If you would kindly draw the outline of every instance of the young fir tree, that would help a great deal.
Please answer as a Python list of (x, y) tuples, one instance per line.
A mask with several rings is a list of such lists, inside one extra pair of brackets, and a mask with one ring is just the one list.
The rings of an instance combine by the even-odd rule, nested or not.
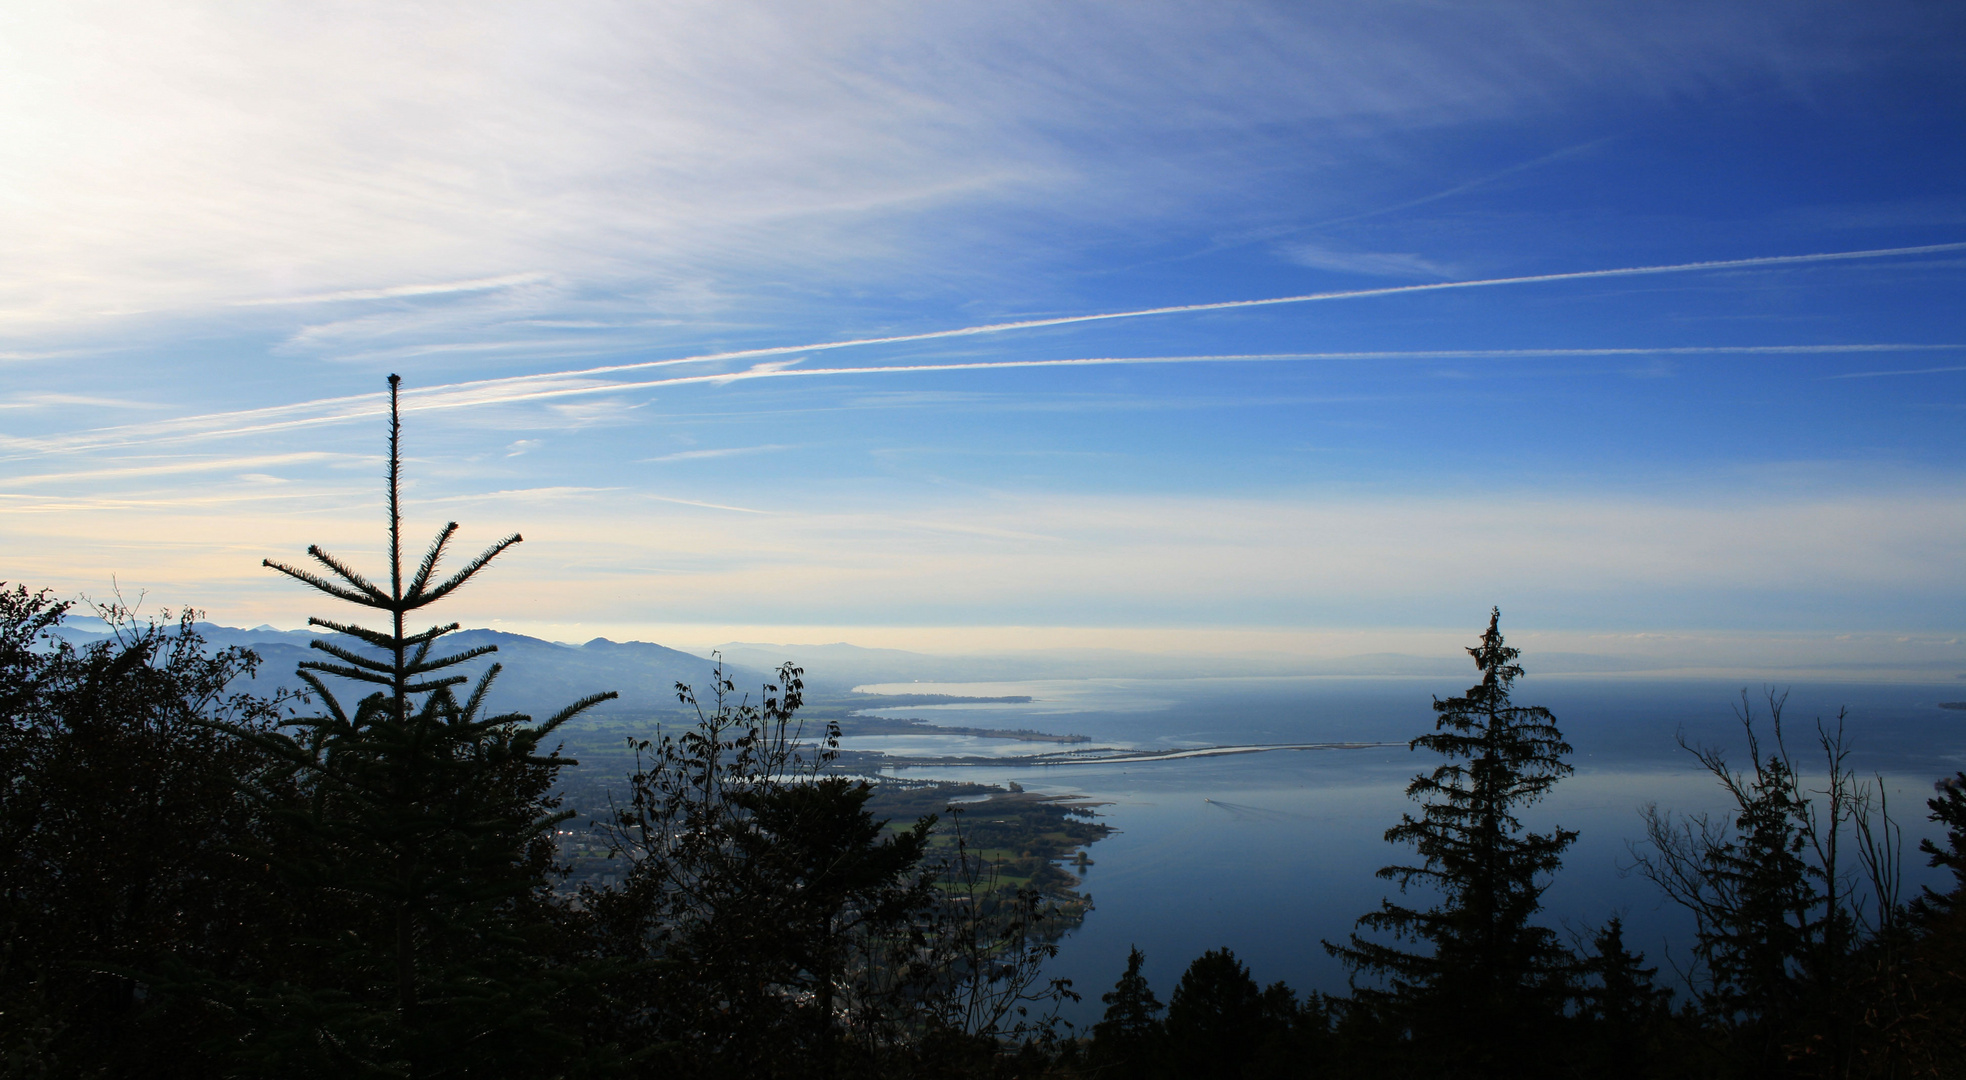
[[(1957, 1075), (1966, 1056), (1966, 771), (1936, 782), (1936, 796), (1927, 802), (1931, 820), (1944, 829), (1943, 845), (1927, 838), (1920, 841), (1919, 850), (1928, 857), (1930, 867), (1951, 870), (1953, 887), (1943, 893), (1927, 886), (1911, 906), (1912, 939), (1903, 962), (1902, 984), (1917, 1007), (1900, 1011), (1896, 1029), (1883, 1032), (1885, 1038), (1898, 1044), (1898, 1059), (1907, 1063), (1911, 1075)], [(1874, 1024), (1888, 1024), (1895, 1010), (1873, 1009), (1866, 1018)]]
[(1505, 646), (1496, 609), (1479, 645), (1468, 650), (1483, 678), (1463, 696), (1435, 702), (1437, 731), (1414, 739), (1411, 747), (1438, 752), (1446, 762), (1411, 781), (1406, 794), (1424, 805), (1420, 817), (1407, 814), (1385, 834), (1388, 842), (1414, 845), (1418, 865), (1392, 865), (1377, 872), (1405, 889), (1416, 883), (1439, 894), (1433, 906), (1421, 909), (1389, 900), (1357, 921), (1360, 928), (1424, 946), (1414, 950), (1352, 934), (1348, 944), (1324, 944), (1355, 972), (1383, 978), (1384, 986), (1356, 986), (1358, 1004), (1380, 1011), (1442, 1075), (1523, 1076), (1546, 1070), (1547, 1036), (1560, 1018), (1572, 960), (1551, 929), (1534, 924), (1543, 892), (1577, 834), (1570, 830), (1529, 833), (1517, 815), (1573, 770), (1563, 759), (1570, 751), (1548, 710), (1511, 702), (1519, 650)]
[(1592, 935), (1591, 952), (1578, 964), (1585, 981), (1577, 989), (1578, 1048), (1573, 1067), (1589, 1075), (1615, 1080), (1656, 1075), (1664, 1047), (1672, 991), (1656, 986), (1657, 967), (1644, 967), (1644, 954), (1631, 952), (1624, 942), (1622, 919), (1614, 916)]
[(1244, 1080), (1267, 1038), (1264, 994), (1245, 966), (1228, 947), (1205, 952), (1183, 973), (1171, 995), (1165, 1025), (1166, 1062), (1173, 1075), (1210, 1080)]
[[(385, 615), (389, 625), (381, 631), (317, 617), (308, 622), (369, 647), (318, 639), (311, 643), (333, 660), (302, 662), (299, 674), (323, 708), (317, 715), (294, 718), (287, 732), (260, 740), (280, 757), (307, 801), (288, 812), (301, 838), (298, 851), (275, 854), (290, 880), (312, 899), (314, 910), (284, 973), (288, 989), (258, 998), (274, 1014), (269, 1037), (255, 1045), (267, 1064), (291, 1075), (300, 1061), (324, 1053), (315, 1067), (330, 1073), (505, 1075), (529, 1071), (528, 1059), (562, 1060), (571, 1049), (543, 1023), (560, 972), (546, 960), (554, 930), (552, 826), (566, 817), (553, 793), (557, 772), (574, 763), (540, 745), (562, 723), (613, 693), (588, 696), (540, 724), (521, 714), (488, 715), (484, 702), (500, 668), (493, 664), (463, 701), (453, 690), (469, 677), (445, 672), (496, 649), (490, 645), (437, 656), (435, 646), (457, 623), (411, 632), (408, 618), (453, 593), (521, 537), (505, 537), (446, 578), (437, 568), (459, 526), (446, 524), (412, 573), (406, 574), (401, 546), (399, 377), (391, 374), (387, 488), (389, 562), (387, 584), (378, 584), (315, 545), (307, 551), (329, 576), (268, 560), (264, 564), (331, 596)], [(341, 702), (323, 675), (374, 688), (350, 709)]]
[(1136, 946), (1130, 948), (1126, 969), (1112, 990), (1102, 995), (1101, 1000), (1107, 1007), (1101, 1020), (1093, 1025), (1089, 1056), (1099, 1075), (1117, 1080), (1136, 1080), (1153, 1075), (1159, 1063), (1163, 1030), (1159, 1015), (1163, 1008), (1141, 971), (1145, 957)]
[(1868, 898), (1876, 903), (1877, 947), (1898, 945), (1895, 872), (1880, 842), (1894, 830), (1877, 792), (1850, 772), (1841, 715), (1834, 729), (1817, 723), (1824, 773), (1807, 777), (1788, 747), (1781, 716), (1786, 694), (1769, 693), (1770, 745), (1762, 741), (1746, 697), (1738, 711), (1750, 764), (1743, 770), (1731, 766), (1720, 748), (1686, 745), (1734, 803), (1731, 819), (1698, 814), (1676, 816), (1655, 806), (1644, 807), (1647, 841), (1634, 849), (1637, 870), (1696, 919), (1697, 1000), (1708, 1026), (1719, 1035), (1742, 1076), (1843, 1075), (1864, 1056), (1858, 1045), (1863, 1023), (1856, 987), (1863, 977), (1862, 895), (1850, 872), (1847, 841), (1858, 840), (1860, 864), (1870, 865)]

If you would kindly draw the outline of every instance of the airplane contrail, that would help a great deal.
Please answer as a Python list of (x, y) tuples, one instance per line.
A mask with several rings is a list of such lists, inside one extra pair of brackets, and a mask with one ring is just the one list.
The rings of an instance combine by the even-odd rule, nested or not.
[[(1008, 369), (1187, 364), (1386, 360), (1483, 360), (1722, 355), (1818, 355), (1966, 350), (1966, 344), (1930, 343), (1860, 343), (1794, 345), (1340, 351), (1243, 354), (1202, 354), (973, 361), (810, 368), (789, 367), (775, 361), (744, 370), (653, 379), (597, 381), (558, 375), (553, 382), (532, 375), (439, 386), (404, 394), (403, 412), (432, 411), (659, 388), (781, 378), (814, 378)], [(5, 458), (237, 436), (324, 425), (381, 415), (388, 410), (383, 395), (366, 394), (94, 430), (51, 439), (0, 438), (0, 446), (13, 450)]]
[[(405, 411), (454, 408), (648, 387), (757, 378), (878, 372), (974, 370), (984, 368), (1307, 359), (1426, 358), (1539, 355), (1523, 351), (1227, 355), (1216, 357), (1138, 357), (821, 369), (767, 368), (664, 380), (589, 382), (593, 377), (684, 365), (963, 337), (1133, 318), (1508, 285), (1859, 260), (1966, 250), (1966, 241), (1904, 247), (1628, 267), (1325, 292), (1268, 298), (1211, 302), (985, 324), (926, 332), (746, 349), (438, 385), (405, 392)], [(372, 393), (100, 429), (52, 439), (0, 438), (0, 446), (15, 456), (251, 433), (351, 420), (380, 414), (387, 395)], [(1586, 350), (1555, 350), (1540, 355), (1617, 355)], [(1835, 347), (1779, 346), (1771, 350), (1836, 351)], [(1859, 346), (1863, 349), (1924, 348), (1928, 346)], [(1631, 350), (1635, 354), (1674, 350)]]
[(1856, 260), (1966, 250), (1966, 241), (1919, 246), (1617, 268), (1325, 292), (1259, 299), (1222, 301), (1002, 322), (916, 333), (726, 351), (663, 360), (630, 362), (566, 371), (451, 384), (428, 388), (429, 392), (484, 383), (592, 376), (658, 367), (963, 337), (1113, 320), (1425, 292), (1622, 276), (1635, 276)]

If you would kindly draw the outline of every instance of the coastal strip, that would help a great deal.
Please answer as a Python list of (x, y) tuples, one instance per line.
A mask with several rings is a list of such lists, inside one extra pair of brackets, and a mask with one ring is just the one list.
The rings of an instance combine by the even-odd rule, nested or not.
[(1012, 756), (981, 756), (945, 757), (880, 755), (877, 768), (882, 770), (898, 768), (991, 766), (1036, 767), (1127, 764), (1260, 753), (1276, 751), (1351, 750), (1408, 746), (1406, 742), (1321, 742), (1304, 743), (1223, 745), (1154, 751), (1118, 750), (1107, 748), (1061, 753)]

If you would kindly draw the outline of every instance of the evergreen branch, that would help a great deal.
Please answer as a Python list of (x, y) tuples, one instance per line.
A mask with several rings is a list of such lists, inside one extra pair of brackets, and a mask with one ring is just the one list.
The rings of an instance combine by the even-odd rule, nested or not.
[(380, 673), (393, 673), (393, 665), (387, 662), (372, 659), (322, 639), (315, 639), (308, 644), (310, 648), (322, 651), (357, 667)]
[(455, 622), (442, 626), (435, 626), (421, 633), (404, 638), (405, 645), (434, 641), (445, 634), (457, 631), (462, 628), (460, 623)]
[(502, 670), (502, 665), (494, 663), (483, 675), (462, 708), (462, 716), (468, 720), (482, 708), (484, 698)]
[[(427, 639), (417, 644), (414, 654), (403, 664), (406, 670), (419, 670), (427, 659), (433, 647), (434, 639)], [(408, 643), (406, 641), (403, 646), (407, 647)]]
[(327, 686), (316, 676), (304, 669), (297, 670), (297, 676), (317, 693), (321, 696), (324, 705), (334, 720), (344, 727), (350, 726), (350, 721), (343, 708)]
[(406, 601), (415, 600), (422, 595), (437, 564), (451, 539), (459, 527), (458, 522), (453, 521), (446, 524), (432, 543), (420, 565), (405, 596)]
[(459, 675), (439, 680), (435, 680), (419, 683), (412, 683), (405, 686), (404, 693), (409, 694), (425, 693), (468, 682), (468, 676)]
[(383, 632), (370, 630), (350, 624), (345, 624), (310, 616), (307, 624), (357, 638), (377, 648), (388, 649), (393, 647), (394, 636)]
[(448, 667), (498, 651), (497, 645), (485, 645), (468, 649), (461, 653), (431, 661), (426, 661), (427, 647), (418, 654), (406, 667), (406, 671), (411, 674), (419, 674)]
[(619, 693), (612, 691), (608, 691), (587, 696), (566, 707), (552, 717), (540, 724), (535, 730), (542, 736), (552, 731), (589, 708), (603, 701), (618, 699)]
[(377, 603), (367, 594), (347, 589), (326, 580), (310, 572), (268, 559), (263, 559), (262, 565), (287, 575), (311, 586), (318, 590), (341, 599), (371, 607), (385, 606)]
[(339, 665), (310, 660), (297, 663), (297, 669), (315, 671), (379, 685), (390, 685), (393, 681), (393, 675), (374, 672), (347, 665)]
[(317, 545), (310, 545), (307, 549), (307, 553), (318, 562), (332, 570), (350, 585), (370, 595), (378, 602), (387, 603), (390, 598), (388, 594), (370, 582), (361, 574), (324, 550)]
[[(394, 650), (397, 638), (391, 633), (371, 630), (350, 624), (344, 624), (316, 617), (309, 617), (308, 624), (356, 637), (377, 648)], [(446, 626), (433, 627), (425, 632), (403, 638), (404, 646), (415, 645), (430, 641), (461, 628), (461, 624), (455, 622)]]
[(460, 586), (507, 548), (522, 541), (522, 536), (516, 533), (491, 546), (445, 582), (419, 597), (415, 606), (421, 606), (436, 601)]

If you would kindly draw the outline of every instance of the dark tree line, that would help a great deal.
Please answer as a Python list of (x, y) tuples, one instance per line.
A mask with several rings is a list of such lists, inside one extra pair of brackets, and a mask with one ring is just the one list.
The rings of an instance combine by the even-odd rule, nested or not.
[(0, 595), (0, 1054), (0, 1077), (417, 1077), (990, 1075), (1005, 1045), (1044, 1046), (1070, 988), (1041, 978), (1062, 919), (1037, 890), (1009, 887), (954, 824), (928, 817), (896, 830), (867, 811), (870, 785), (828, 772), (838, 731), (802, 731), (800, 671), (787, 667), (752, 700), (718, 673), (693, 726), (638, 745), (641, 763), (610, 817), (609, 837), (629, 868), (618, 886), (566, 888), (552, 833), (569, 815), (555, 793), (569, 761), (551, 743), (557, 727), (612, 694), (593, 694), (542, 720), (488, 709), (497, 665), (472, 685), (455, 667), (492, 649), (443, 650), (457, 624), (412, 624), (521, 539), (515, 534), (444, 574), (454, 522), (411, 564), (403, 551), (397, 380), (392, 377), (387, 486), (388, 566), (377, 578), (314, 546), (310, 566), (266, 565), (331, 597), (367, 609), (382, 626), (310, 619), (335, 635), (299, 673), (307, 692), (265, 700), (227, 690), (257, 659), (244, 650), (208, 650), (192, 619), (145, 623), (121, 608), (100, 609), (116, 634), (80, 649), (55, 633), (69, 606), (19, 585)]
[[(1227, 949), (1205, 953), (1186, 970), (1163, 1011), (1134, 950), (1078, 1063), (1082, 1074), (1133, 1080), (1185, 1077), (1675, 1078), (1954, 1077), (1966, 1075), (1966, 772), (1940, 782), (1926, 808), (1947, 831), (1944, 844), (1921, 841), (1921, 854), (1954, 874), (1953, 888), (1900, 902), (1897, 826), (1888, 813), (1882, 784), (1853, 774), (1841, 721), (1815, 727), (1821, 773), (1811, 775), (1790, 750), (1778, 694), (1759, 717), (1745, 698), (1739, 711), (1749, 764), (1736, 770), (1718, 748), (1686, 746), (1729, 796), (1734, 811), (1722, 819), (1644, 808), (1647, 841), (1633, 847), (1635, 868), (1696, 919), (1690, 999), (1678, 1002), (1653, 965), (1628, 947), (1616, 916), (1573, 943), (1538, 921), (1542, 898), (1576, 832), (1529, 832), (1518, 815), (1569, 773), (1568, 747), (1548, 710), (1512, 703), (1518, 651), (1504, 644), (1496, 611), (1472, 655), (1482, 680), (1463, 696), (1435, 701), (1436, 729), (1411, 744), (1444, 759), (1407, 788), (1422, 811), (1405, 815), (1385, 836), (1419, 858), (1378, 872), (1400, 888), (1344, 942), (1324, 944), (1354, 972), (1349, 996), (1299, 999), (1281, 982), (1262, 989)], [(1431, 905), (1407, 902), (1415, 884)]]
[(544, 719), (490, 711), (497, 666), (472, 685), (455, 667), (487, 650), (444, 651), (455, 625), (410, 622), (485, 569), (518, 535), (441, 574), (455, 523), (410, 565), (401, 538), (400, 436), (391, 377), (387, 575), (373, 578), (317, 547), (308, 566), (267, 565), (383, 622), (310, 621), (358, 647), (317, 640), (300, 695), (261, 699), (228, 689), (257, 659), (199, 641), (191, 613), (146, 623), (118, 605), (98, 609), (116, 632), (79, 649), (56, 634), (69, 605), (16, 585), (0, 599), (0, 1077), (1201, 1077), (1903, 1077), (1960, 1075), (1966, 1051), (1966, 773), (1944, 782), (1928, 808), (1948, 832), (1920, 854), (1956, 875), (1952, 889), (1898, 897), (1897, 831), (1876, 785), (1851, 773), (1841, 729), (1817, 725), (1820, 777), (1791, 755), (1777, 697), (1763, 719), (1742, 707), (1748, 765), (1690, 746), (1732, 799), (1736, 812), (1716, 819), (1648, 810), (1636, 867), (1697, 919), (1689, 999), (1677, 1000), (1613, 919), (1569, 942), (1540, 920), (1542, 898), (1576, 833), (1529, 829), (1522, 816), (1571, 770), (1554, 717), (1510, 697), (1522, 671), (1494, 616), (1472, 654), (1481, 681), (1462, 696), (1435, 701), (1436, 728), (1412, 744), (1441, 758), (1407, 789), (1417, 806), (1386, 833), (1413, 857), (1379, 872), (1399, 890), (1329, 949), (1354, 972), (1349, 995), (1298, 995), (1282, 982), (1263, 987), (1227, 948), (1196, 958), (1162, 1004), (1133, 951), (1097, 1025), (1077, 1036), (1056, 1018), (1071, 986), (1044, 978), (1063, 920), (1038, 889), (1010, 886), (956, 811), (893, 825), (868, 810), (873, 788), (832, 770), (838, 730), (801, 725), (802, 672), (789, 666), (751, 697), (716, 672), (704, 695), (677, 687), (696, 722), (644, 741), (603, 830), (626, 869), (613, 884), (570, 887), (553, 841), (564, 769), (554, 731), (608, 694), (591, 695)]

